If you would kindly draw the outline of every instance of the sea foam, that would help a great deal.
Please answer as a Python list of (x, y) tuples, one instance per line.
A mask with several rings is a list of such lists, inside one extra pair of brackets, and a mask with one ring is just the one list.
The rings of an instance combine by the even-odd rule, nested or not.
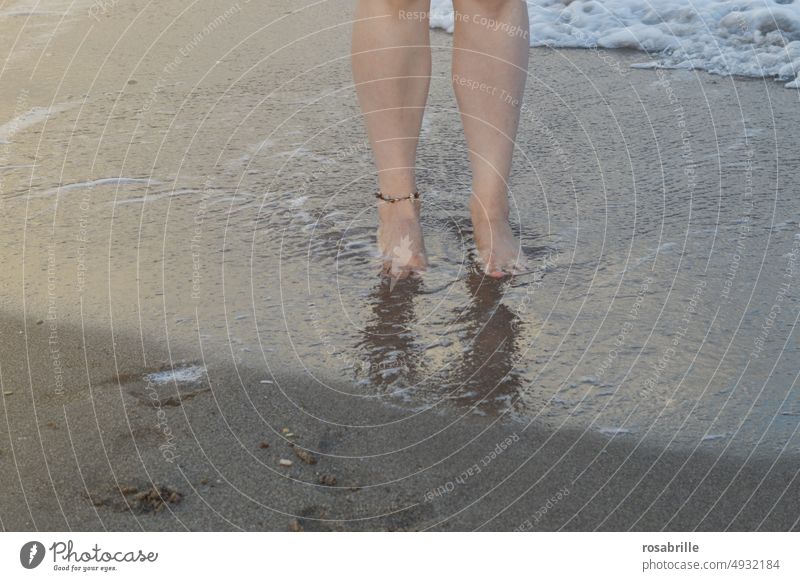
[[(800, 0), (652, 0), (643, 2), (632, 0), (527, 0), (529, 8), (531, 45), (570, 48), (630, 48), (646, 51), (654, 60), (653, 67), (702, 69), (715, 74), (774, 78), (785, 83), (786, 88), (800, 88)], [(451, 0), (431, 0), (431, 26), (453, 32), (454, 16)]]

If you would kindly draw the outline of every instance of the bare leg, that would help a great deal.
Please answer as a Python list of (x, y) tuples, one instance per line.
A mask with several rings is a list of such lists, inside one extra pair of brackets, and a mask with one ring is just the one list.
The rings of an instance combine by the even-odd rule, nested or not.
[[(428, 13), (430, 0), (359, 0), (356, 9), (352, 48), (353, 75), (359, 100), (364, 116), (378, 171), (380, 193), (389, 198), (405, 197), (417, 190), (414, 170), (418, 140), (430, 83), (431, 65)], [(420, 202), (408, 200), (394, 203), (378, 201), (378, 246), (384, 258), (383, 273), (400, 278), (426, 269), (427, 261), (419, 219)]]
[(473, 193), (470, 203), (476, 245), (487, 274), (498, 277), (524, 270), (526, 266), (520, 247), (508, 224), (509, 209), (507, 180), (510, 170), (527, 72), (529, 47), (527, 4), (522, 0), (454, 0), (456, 15), (453, 64), (453, 83), (469, 148), (473, 177)]

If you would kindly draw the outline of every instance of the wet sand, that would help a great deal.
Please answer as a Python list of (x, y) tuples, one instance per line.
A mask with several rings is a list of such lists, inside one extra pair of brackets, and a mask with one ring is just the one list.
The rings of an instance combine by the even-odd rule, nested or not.
[[(349, 2), (286, 2), (264, 6), (208, 1), (189, 11), (180, 3), (88, 3), (41, 14), (21, 3), (0, 19), (3, 38), (17, 38), (0, 78), (2, 318), (0, 367), (6, 428), (0, 436), (0, 526), (5, 530), (787, 530), (800, 528), (800, 404), (796, 390), (796, 292), (781, 293), (783, 277), (796, 258), (797, 94), (768, 81), (728, 79), (685, 71), (629, 70), (642, 53), (532, 50), (532, 72), (520, 141), (524, 154), (513, 178), (520, 195), (518, 214), (537, 224), (522, 240), (541, 267), (538, 280), (492, 286), (476, 274), (461, 199), (446, 186), (463, 174), (465, 156), (447, 78), (449, 35), (434, 31), (435, 78), (419, 161), (431, 192), (427, 227), (434, 272), (424, 284), (384, 289), (370, 270), (374, 216), (356, 193), (369, 190), (372, 170), (348, 75)], [(694, 137), (687, 161), (672, 97), (679, 100)], [(643, 388), (654, 367), (665, 361), (660, 384)], [(627, 330), (617, 359), (608, 357), (622, 328)], [(676, 336), (680, 347), (664, 358)]]

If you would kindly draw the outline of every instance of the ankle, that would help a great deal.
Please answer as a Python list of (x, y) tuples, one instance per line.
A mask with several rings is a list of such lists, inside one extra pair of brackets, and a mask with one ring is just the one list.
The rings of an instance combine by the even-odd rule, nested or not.
[(509, 208), (507, 195), (504, 193), (491, 193), (473, 193), (470, 199), (470, 209), (473, 219), (482, 219), (490, 221), (506, 221), (509, 216)]
[(420, 204), (418, 200), (403, 200), (392, 203), (379, 200), (377, 205), (378, 215), (381, 220), (418, 219), (420, 214)]

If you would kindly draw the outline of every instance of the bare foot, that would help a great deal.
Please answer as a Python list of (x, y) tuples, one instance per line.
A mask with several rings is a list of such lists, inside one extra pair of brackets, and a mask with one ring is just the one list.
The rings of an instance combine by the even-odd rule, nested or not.
[(427, 269), (427, 260), (420, 220), (420, 200), (403, 200), (396, 203), (378, 202), (379, 225), (377, 234), (379, 250), (383, 260), (382, 274), (398, 279), (404, 278), (410, 275), (419, 275)]
[(471, 196), (470, 207), (472, 217), (475, 242), (485, 273), (495, 278), (522, 273), (528, 270), (528, 265), (520, 246), (510, 227), (508, 219), (509, 212), (506, 194)]

